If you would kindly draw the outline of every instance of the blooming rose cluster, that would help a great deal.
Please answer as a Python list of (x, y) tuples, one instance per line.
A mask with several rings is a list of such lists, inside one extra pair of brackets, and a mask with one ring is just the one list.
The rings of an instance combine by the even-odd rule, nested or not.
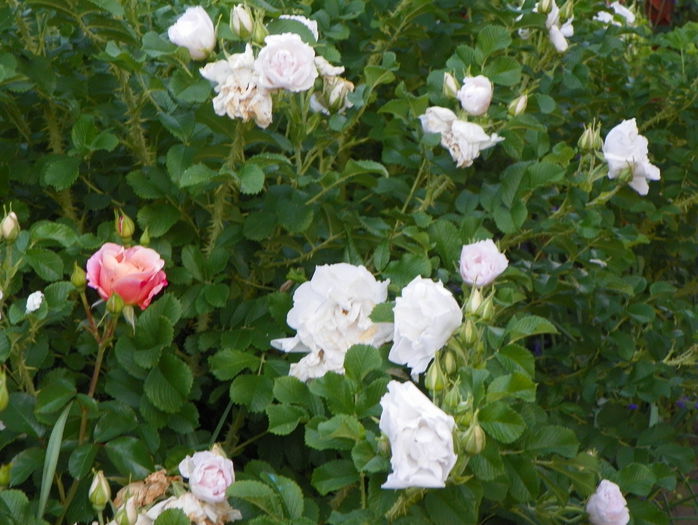
[[(346, 95), (354, 89), (354, 84), (340, 77), (345, 68), (333, 66), (324, 58), (316, 55), (313, 47), (303, 41), (297, 33), (287, 32), (264, 36), (264, 45), (255, 57), (252, 45), (247, 43), (244, 52), (233, 54), (224, 59), (209, 63), (200, 69), (201, 76), (214, 83), (215, 95), (213, 102), (215, 114), (246, 122), (252, 120), (261, 128), (267, 128), (272, 121), (273, 97), (274, 93), (286, 91), (294, 93), (305, 92), (314, 88), (316, 79), (321, 76), (323, 83), (322, 89), (311, 96), (311, 109), (328, 114), (334, 111), (341, 111), (350, 106)], [(215, 32), (211, 21), (202, 7), (190, 8), (168, 31), (169, 39), (177, 45), (187, 47), (193, 59), (205, 59), (215, 46)], [(249, 8), (240, 4), (231, 9), (231, 28), (244, 41), (256, 37), (259, 43), (267, 31), (253, 15)], [(292, 20), (306, 26), (316, 41), (319, 37), (317, 22), (301, 15), (280, 15), (282, 19)]]
[(649, 190), (648, 181), (660, 180), (660, 170), (648, 160), (648, 139), (639, 134), (635, 118), (629, 120), (625, 120), (611, 129), (604, 141), (602, 150), (609, 167), (608, 178), (615, 179), (626, 171), (632, 176), (628, 185), (641, 195), (646, 195)]

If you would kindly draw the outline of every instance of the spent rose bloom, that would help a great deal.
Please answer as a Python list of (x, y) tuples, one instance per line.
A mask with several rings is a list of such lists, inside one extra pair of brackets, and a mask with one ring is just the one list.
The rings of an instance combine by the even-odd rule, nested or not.
[(463, 246), (460, 259), (460, 272), (461, 276), (466, 283), (472, 286), (484, 286), (490, 283), (508, 267), (508, 260), (505, 255), (500, 252), (494, 242), (490, 238)]
[(28, 314), (34, 312), (39, 309), (44, 299), (44, 294), (40, 291), (35, 291), (29, 295), (26, 302), (26, 306), (25, 313)]
[(442, 134), (441, 145), (448, 149), (451, 155), (458, 167), (466, 167), (471, 166), (474, 160), (479, 157), (480, 151), (491, 147), (504, 140), (504, 137), (500, 137), (495, 133), (488, 135), (480, 125), (460, 120), (457, 120), (452, 123), (450, 132)]
[(260, 85), (266, 89), (284, 89), (294, 92), (306, 91), (312, 87), (318, 74), (315, 64), (315, 52), (313, 48), (301, 40), (300, 36), (294, 33), (283, 33), (265, 37), (265, 46), (259, 53), (254, 65), (255, 71), (259, 74)]
[(218, 95), (212, 100), (215, 113), (220, 116), (227, 115), (231, 119), (239, 118), (246, 122), (253, 119), (259, 127), (266, 128), (272, 121), (272, 98), (270, 92), (260, 86), (260, 78), (254, 67), (255, 61), (251, 45), (247, 44), (244, 53), (233, 54), (226, 59), (210, 63), (200, 70), (201, 76), (215, 83), (214, 90)]
[(214, 48), (216, 44), (216, 37), (213, 22), (205, 10), (200, 6), (189, 7), (168, 30), (168, 36), (171, 42), (178, 46), (187, 48), (193, 60), (202, 60), (206, 58)]
[(167, 285), (166, 275), (162, 269), (165, 263), (155, 250), (140, 246), (125, 248), (113, 243), (106, 243), (86, 262), (87, 285), (94, 288), (105, 301), (114, 293), (118, 294), (126, 305), (137, 305), (142, 309), (147, 308), (153, 297)]
[(287, 324), (298, 331), (294, 337), (271, 340), (272, 347), (287, 352), (305, 352), (310, 354), (292, 365), (289, 373), (303, 381), (322, 376), (329, 371), (344, 374), (343, 362), (347, 350), (354, 344), (369, 344), (377, 347), (390, 340), (392, 333), (392, 323), (373, 323), (369, 317), (375, 305), (386, 301), (389, 281), (378, 282), (365, 267), (342, 263), (318, 266), (311, 279), (298, 287), (293, 296), (293, 306), (287, 316)]
[(641, 195), (646, 195), (649, 189), (648, 180), (660, 180), (660, 169), (649, 162), (648, 153), (648, 140), (638, 132), (635, 118), (629, 120), (625, 120), (613, 128), (607, 135), (602, 148), (603, 153), (609, 167), (608, 177), (615, 180), (626, 168), (630, 170), (632, 178), (628, 185)]
[(224, 500), (217, 502), (202, 501), (193, 494), (186, 492), (179, 496), (173, 496), (154, 505), (144, 513), (139, 515), (135, 525), (152, 525), (163, 512), (169, 509), (180, 509), (194, 525), (223, 525), (232, 521), (242, 520), (242, 516), (239, 510), (234, 509)]
[(382, 398), (380, 402), (382, 410), (379, 426), (381, 430), (389, 439), (392, 453), (391, 462), (392, 471), (381, 488), (400, 489), (411, 487), (442, 488), (457, 459), (453, 444), (454, 419), (435, 405), (412, 382), (402, 383), (392, 380), (388, 385), (388, 391)]
[(448, 108), (437, 106), (428, 107), (424, 114), (419, 117), (421, 123), (424, 131), (428, 133), (440, 133), (442, 134), (450, 132), (452, 124), (457, 120), (456, 114)]
[(630, 519), (629, 511), (626, 505), (626, 501), (623, 496), (618, 485), (608, 480), (602, 480), (598, 486), (595, 492), (588, 501), (586, 508), (590, 521), (592, 525), (626, 525)]
[(486, 113), (490, 105), (493, 94), (493, 87), (491, 81), (485, 76), (479, 75), (474, 77), (464, 77), (462, 86), (456, 95), (460, 102), (463, 109), (469, 114), (475, 116), (480, 116)]
[(200, 500), (213, 503), (224, 501), (226, 490), (235, 480), (233, 462), (229, 459), (210, 451), (202, 451), (186, 457), (179, 463), (179, 471), (183, 477), (188, 478), (191, 491)]
[(445, 288), (441, 282), (436, 282), (418, 276), (403, 289), (400, 297), (396, 298), (394, 310), (394, 325), (393, 344), (388, 357), (393, 363), (404, 364), (410, 367), (413, 379), (424, 372), (437, 351), (443, 347), (462, 321), (462, 311), (450, 291)]
[(316, 42), (319, 38), (318, 25), (317, 21), (309, 19), (307, 17), (300, 15), (280, 15), (279, 18), (293, 20), (301, 23), (305, 25), (310, 31), (313, 35)]

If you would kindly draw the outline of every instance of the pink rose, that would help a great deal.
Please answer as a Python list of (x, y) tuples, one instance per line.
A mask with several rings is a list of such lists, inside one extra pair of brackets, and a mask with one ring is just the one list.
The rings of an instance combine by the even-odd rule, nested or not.
[(138, 246), (126, 248), (113, 243), (105, 243), (87, 262), (86, 270), (87, 284), (98, 291), (99, 295), (106, 301), (114, 292), (121, 297), (126, 305), (138, 305), (142, 310), (148, 307), (153, 297), (167, 285), (166, 274), (162, 269), (164, 265), (164, 261), (157, 252), (149, 248)]
[(212, 503), (221, 502), (225, 500), (226, 489), (234, 482), (233, 462), (230, 460), (210, 451), (197, 452), (192, 456), (185, 457), (179, 464), (179, 470), (183, 477), (188, 478), (191, 492), (200, 500)]
[(490, 283), (508, 267), (508, 260), (505, 255), (500, 252), (494, 242), (490, 239), (487, 239), (463, 246), (460, 261), (460, 273), (463, 279), (468, 285), (482, 287)]

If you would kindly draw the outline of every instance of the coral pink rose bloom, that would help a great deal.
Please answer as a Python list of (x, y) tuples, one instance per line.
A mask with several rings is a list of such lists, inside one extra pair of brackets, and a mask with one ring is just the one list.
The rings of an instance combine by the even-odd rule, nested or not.
[(162, 269), (164, 265), (164, 261), (157, 252), (152, 249), (140, 246), (125, 248), (113, 243), (105, 243), (87, 262), (87, 284), (98, 291), (99, 295), (106, 301), (115, 292), (121, 297), (126, 305), (137, 305), (142, 309), (147, 308), (155, 295), (167, 285), (166, 274)]

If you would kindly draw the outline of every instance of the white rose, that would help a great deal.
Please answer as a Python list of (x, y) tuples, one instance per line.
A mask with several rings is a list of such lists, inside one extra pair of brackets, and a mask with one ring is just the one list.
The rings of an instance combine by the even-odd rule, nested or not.
[(307, 352), (311, 354), (291, 367), (291, 374), (303, 380), (324, 375), (328, 370), (343, 373), (343, 361), (347, 350), (354, 344), (369, 344), (377, 347), (390, 340), (392, 333), (392, 323), (373, 323), (369, 317), (375, 305), (386, 301), (389, 281), (378, 282), (365, 267), (340, 262), (339, 264), (317, 266), (311, 280), (300, 285), (293, 295), (293, 306), (287, 316), (287, 324), (298, 332), (291, 338), (277, 339), (270, 341), (273, 347), (286, 352)]
[(445, 133), (450, 131), (452, 125), (457, 119), (456, 113), (447, 108), (438, 106), (428, 107), (424, 114), (419, 117), (424, 131), (430, 133)]
[(505, 255), (500, 252), (497, 247), (491, 239), (487, 239), (463, 246), (460, 259), (460, 272), (461, 276), (466, 283), (472, 286), (484, 286), (490, 283), (508, 267), (508, 260)]
[(214, 90), (218, 95), (212, 100), (215, 113), (222, 116), (227, 114), (231, 118), (239, 118), (246, 122), (253, 118), (259, 127), (266, 128), (272, 121), (272, 98), (270, 92), (259, 86), (259, 76), (254, 69), (254, 57), (251, 45), (247, 43), (245, 52), (232, 55), (226, 60), (222, 60), (207, 64), (200, 72), (203, 77), (215, 83)]
[(555, 48), (559, 53), (563, 53), (567, 50), (569, 46), (567, 40), (558, 26), (552, 26), (549, 30), (549, 37), (551, 42)]
[(486, 77), (482, 75), (474, 77), (464, 77), (462, 86), (456, 95), (465, 111), (469, 114), (475, 116), (484, 115), (487, 111), (491, 102), (493, 94), (493, 87), (491, 81)]
[(452, 123), (450, 132), (442, 134), (441, 145), (448, 149), (451, 155), (456, 162), (458, 167), (467, 167), (472, 165), (474, 159), (479, 158), (480, 151), (493, 146), (504, 139), (495, 133), (491, 135), (487, 135), (482, 127), (476, 124), (459, 120)]
[(388, 391), (382, 398), (380, 402), (382, 410), (379, 426), (382, 432), (387, 435), (391, 446), (391, 464), (392, 470), (382, 488), (399, 489), (411, 487), (442, 488), (458, 457), (454, 452), (453, 439), (454, 419), (436, 406), (411, 382), (403, 383), (392, 381), (388, 384)]
[(179, 469), (182, 476), (189, 479), (189, 485), (192, 493), (201, 500), (214, 503), (224, 501), (226, 490), (235, 480), (232, 461), (210, 451), (202, 451), (186, 457), (179, 463)]
[(586, 506), (586, 510), (592, 525), (624, 525), (628, 523), (630, 519), (629, 512), (624, 498), (617, 484), (607, 480), (602, 480), (594, 493), (590, 498)]
[(216, 44), (216, 38), (215, 31), (212, 20), (204, 9), (200, 6), (188, 8), (168, 30), (168, 36), (171, 42), (177, 45), (188, 49), (192, 59), (197, 60), (205, 59), (214, 48)]
[(293, 20), (301, 23), (305, 25), (310, 31), (313, 35), (316, 42), (319, 38), (318, 25), (317, 21), (309, 19), (307, 17), (300, 15), (282, 15), (278, 18)]
[(276, 35), (270, 35), (265, 38), (265, 47), (260, 51), (255, 64), (255, 69), (259, 75), (261, 86), (267, 89), (284, 89), (294, 92), (306, 91), (312, 87), (318, 74), (315, 64), (315, 53), (313, 48), (302, 41), (298, 34), (292, 33), (284, 33)]
[(44, 294), (40, 291), (36, 291), (29, 295), (26, 302), (26, 306), (25, 313), (28, 314), (33, 312), (39, 309), (44, 299)]
[(609, 167), (608, 177), (612, 179), (617, 178), (624, 169), (630, 169), (633, 178), (628, 184), (641, 195), (647, 195), (649, 188), (647, 180), (660, 180), (660, 169), (649, 162), (648, 153), (648, 140), (638, 132), (635, 118), (629, 120), (625, 120), (613, 128), (607, 135), (602, 148), (603, 153)]
[(186, 515), (190, 522), (196, 525), (223, 525), (226, 523), (242, 519), (240, 511), (232, 508), (227, 501), (223, 501), (214, 503), (200, 500), (191, 493), (187, 492), (177, 497), (173, 496), (154, 505), (144, 514), (139, 515), (136, 525), (151, 525), (165, 510), (172, 509), (179, 509)]
[(424, 372), (437, 351), (444, 346), (452, 334), (460, 325), (462, 321), (461, 309), (451, 293), (441, 283), (419, 277), (417, 277), (402, 290), (400, 297), (396, 298), (394, 310), (394, 327), (393, 344), (388, 357), (391, 362), (409, 365), (413, 379)]
[[(633, 12), (623, 5), (616, 1), (609, 5), (617, 16), (618, 15), (623, 18), (628, 25), (632, 25), (635, 23), (636, 17)], [(595, 16), (593, 20), (608, 24), (610, 23), (617, 26), (621, 26), (621, 23), (615, 20), (613, 14), (606, 11), (599, 11)]]

